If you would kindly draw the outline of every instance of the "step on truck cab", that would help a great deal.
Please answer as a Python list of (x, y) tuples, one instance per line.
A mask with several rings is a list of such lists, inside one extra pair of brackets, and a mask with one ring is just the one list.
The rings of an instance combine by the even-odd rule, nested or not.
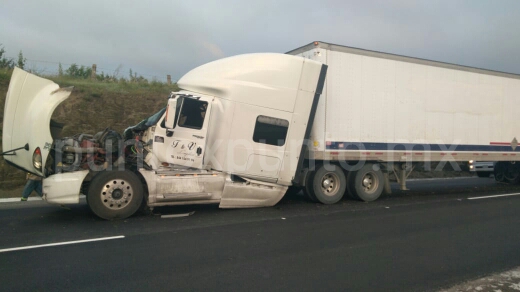
[(3, 137), (3, 150), (10, 153), (4, 157), (8, 163), (26, 171), (43, 177), (43, 199), (51, 203), (64, 204), (78, 203), (80, 193), (86, 194), (88, 204), (94, 213), (104, 219), (125, 218), (132, 215), (143, 205), (152, 208), (156, 206), (216, 203), (222, 208), (262, 207), (275, 205), (300, 176), (304, 163), (304, 153), (328, 67), (319, 62), (300, 57), (281, 54), (246, 54), (222, 59), (197, 67), (178, 80), (180, 91), (171, 93), (165, 108), (138, 124), (125, 130), (123, 136), (109, 128), (96, 134), (83, 134), (62, 138), (51, 134), (50, 123), (53, 110), (70, 95), (72, 88), (61, 88), (53, 82), (15, 68), (9, 87), (4, 112)]

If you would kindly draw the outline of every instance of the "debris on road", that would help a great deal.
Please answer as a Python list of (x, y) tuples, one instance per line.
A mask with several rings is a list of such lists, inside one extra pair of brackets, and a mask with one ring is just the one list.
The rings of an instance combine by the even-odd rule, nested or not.
[(195, 212), (196, 211), (192, 211), (188, 213), (175, 214), (163, 215), (161, 215), (161, 219), (171, 218), (175, 218), (186, 217), (193, 215)]

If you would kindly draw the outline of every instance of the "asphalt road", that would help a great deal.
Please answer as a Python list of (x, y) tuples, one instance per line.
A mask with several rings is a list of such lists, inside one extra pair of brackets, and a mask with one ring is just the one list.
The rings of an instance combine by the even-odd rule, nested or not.
[(221, 210), (214, 206), (192, 206), (155, 209), (156, 214), (169, 214), (196, 211), (191, 217), (162, 219), (160, 215), (136, 216), (123, 221), (104, 221), (95, 217), (85, 204), (70, 206), (70, 210), (40, 202), (8, 203), (0, 205), (0, 250), (21, 247), (120, 236), (114, 239), (0, 252), (0, 291), (58, 291), (211, 290), (246, 290), (253, 291), (278, 290), (304, 291), (313, 290), (368, 291), (434, 291), (472, 279), (520, 266), (520, 195), (477, 199), (467, 198), (520, 193), (520, 186), (498, 185), (491, 179), (460, 179), (414, 181), (408, 183), (412, 191), (402, 192), (394, 188), (394, 193), (375, 202), (365, 203), (348, 200), (329, 206), (311, 203), (299, 195), (286, 198), (274, 208)]

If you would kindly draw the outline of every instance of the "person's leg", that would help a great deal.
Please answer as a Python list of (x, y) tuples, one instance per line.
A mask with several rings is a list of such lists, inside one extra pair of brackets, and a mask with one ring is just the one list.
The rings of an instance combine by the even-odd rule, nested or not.
[(31, 180), (27, 180), (27, 182), (23, 190), (22, 195), (22, 200), (26, 200), (30, 195), (35, 188), (35, 181)]
[(36, 181), (36, 183), (35, 190), (37, 194), (41, 197), (42, 197), (42, 181), (40, 180), (41, 181)]

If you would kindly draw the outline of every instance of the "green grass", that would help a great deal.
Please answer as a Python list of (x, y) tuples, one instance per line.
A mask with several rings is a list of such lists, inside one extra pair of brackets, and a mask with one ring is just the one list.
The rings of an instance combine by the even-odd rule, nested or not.
[(96, 91), (110, 93), (121, 93), (125, 94), (138, 93), (144, 94), (161, 93), (165, 91), (179, 89), (174, 85), (170, 85), (160, 82), (143, 82), (137, 83), (125, 81), (113, 82), (108, 82), (86, 79), (78, 79), (65, 76), (60, 77), (56, 76), (57, 77), (47, 77), (62, 87), (72, 86), (95, 92)]

